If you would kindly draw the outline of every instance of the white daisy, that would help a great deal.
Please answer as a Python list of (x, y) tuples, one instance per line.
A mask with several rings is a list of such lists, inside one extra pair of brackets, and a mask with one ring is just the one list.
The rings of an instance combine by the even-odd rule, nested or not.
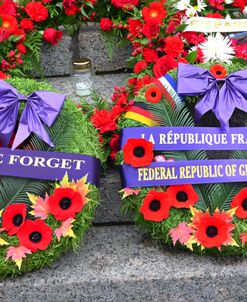
[(186, 10), (190, 7), (191, 7), (190, 2), (190, 0), (181, 0), (177, 2), (174, 6), (175, 8), (181, 11)]
[(219, 33), (215, 33), (217, 34), (212, 34), (207, 37), (207, 40), (199, 45), (203, 53), (205, 62), (214, 61), (212, 60), (219, 61), (220, 61), (224, 63), (231, 64), (231, 60), (234, 56), (235, 54), (235, 50), (233, 46), (231, 46), (231, 40), (227, 37), (225, 37)]
[(206, 8), (207, 6), (207, 4), (202, 0), (197, 0), (197, 6), (194, 6), (194, 9), (199, 12), (200, 12)]

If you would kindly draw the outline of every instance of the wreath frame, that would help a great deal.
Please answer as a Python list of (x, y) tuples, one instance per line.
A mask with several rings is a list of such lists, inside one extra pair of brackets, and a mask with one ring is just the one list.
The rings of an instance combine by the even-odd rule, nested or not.
[[(99, 189), (95, 186), (87, 183), (84, 177), (83, 182), (86, 193), (83, 197), (83, 209), (77, 212), (67, 233), (61, 236), (60, 240), (54, 235), (54, 231), (62, 226), (63, 221), (58, 221), (50, 212), (44, 221), (51, 228), (53, 233), (51, 242), (47, 248), (43, 250), (38, 250), (30, 254), (26, 253), (22, 254), (21, 262), (15, 261), (10, 257), (6, 258), (8, 247), (17, 247), (19, 241), (16, 236), (9, 236), (6, 230), (1, 229), (0, 236), (0, 278), (17, 275), (36, 269), (39, 269), (46, 265), (50, 265), (70, 248), (74, 250), (79, 247), (83, 237), (90, 226), (94, 217), (95, 210), (99, 203)], [(56, 147), (50, 147), (33, 134), (24, 143), (21, 148), (41, 151), (79, 153), (94, 156), (102, 162), (106, 162), (106, 157), (100, 145), (96, 131), (90, 122), (86, 117), (74, 104), (71, 99), (67, 99), (60, 114), (52, 127), (46, 129), (54, 143)], [(0, 184), (3, 188), (0, 191), (0, 203), (2, 210), (10, 202), (11, 204), (20, 203), (27, 205), (27, 219), (34, 219), (33, 210), (38, 197), (45, 203), (46, 199), (45, 194), (52, 195), (55, 191), (59, 184), (53, 181), (48, 181), (9, 177), (0, 177)], [(41, 90), (56, 91), (47, 83), (33, 80), (18, 78), (12, 78), (7, 81), (22, 93), (27, 95), (37, 90)], [(66, 176), (62, 182), (65, 187), (71, 187), (73, 183), (69, 183)], [(1, 212), (1, 225), (3, 220), (4, 209)], [(19, 114), (23, 111), (23, 106), (20, 106)], [(27, 191), (30, 195), (28, 197)]]
[[(247, 181), (242, 183), (194, 185), (195, 191), (199, 196), (199, 200), (194, 207), (183, 209), (176, 208), (171, 205), (169, 217), (158, 222), (145, 219), (141, 209), (144, 205), (144, 201), (150, 191), (154, 190), (157, 192), (167, 192), (167, 188), (159, 187), (125, 188), (121, 190), (122, 204), (122, 213), (131, 212), (135, 223), (142, 229), (150, 234), (152, 238), (166, 244), (175, 246), (184, 249), (188, 248), (198, 254), (205, 254), (221, 256), (246, 255), (247, 251), (246, 239), (247, 227), (246, 218), (243, 219), (236, 216), (236, 208), (230, 206), (234, 197), (243, 189), (247, 188)], [(173, 107), (169, 103), (164, 97), (159, 101), (152, 102), (152, 100), (147, 101), (147, 96), (150, 97), (150, 89), (158, 87), (154, 84), (149, 84), (142, 89), (134, 101), (140, 102), (144, 102), (149, 111), (155, 116), (159, 118), (159, 122), (161, 126), (185, 126), (190, 127), (195, 125), (192, 115), (192, 110), (199, 97), (187, 97), (184, 102), (178, 103)], [(204, 246), (192, 237), (195, 233), (192, 228), (195, 227), (193, 217), (198, 216), (198, 211), (202, 211), (202, 213), (207, 213), (211, 216), (218, 212), (228, 216), (229, 222), (229, 232), (230, 236), (233, 240), (224, 245), (209, 247)], [(160, 155), (177, 160), (205, 160), (209, 159), (206, 152), (201, 150), (194, 150), (192, 151), (173, 151), (161, 152), (155, 151), (154, 155)], [(185, 223), (187, 227), (191, 228), (191, 234), (187, 242), (180, 242), (179, 238), (171, 236), (171, 231), (177, 229), (180, 223)], [(138, 121), (122, 116), (119, 120), (118, 125), (118, 129), (133, 127), (147, 127), (146, 125)], [(231, 65), (222, 64), (229, 74), (245, 67), (240, 61)], [(235, 150), (229, 154), (231, 159), (240, 159), (247, 158), (247, 151)], [(116, 164), (121, 165), (124, 161), (124, 151), (119, 151), (116, 157)], [(203, 64), (198, 65), (207, 69), (218, 62)], [(176, 79), (177, 70), (174, 70), (169, 73)], [(180, 231), (188, 232), (188, 229), (182, 228)], [(243, 126), (247, 127), (247, 123)]]

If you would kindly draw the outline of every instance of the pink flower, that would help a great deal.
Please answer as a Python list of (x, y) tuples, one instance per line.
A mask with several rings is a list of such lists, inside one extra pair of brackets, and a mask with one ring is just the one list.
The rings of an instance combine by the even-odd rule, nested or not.
[(61, 227), (57, 228), (54, 232), (58, 240), (59, 242), (61, 238), (62, 237), (71, 237), (75, 238), (75, 237), (74, 233), (72, 229), (73, 225), (71, 224), (75, 221), (74, 220), (73, 218), (68, 218), (68, 219), (62, 222)]
[(174, 247), (176, 243), (178, 240), (181, 244), (185, 244), (189, 239), (192, 232), (192, 230), (191, 228), (187, 226), (186, 222), (181, 222), (177, 227), (172, 229), (169, 231), (169, 235), (171, 236), (173, 243)]
[(19, 247), (12, 246), (7, 249), (7, 255), (5, 260), (7, 261), (7, 260), (11, 258), (12, 260), (13, 261), (14, 261), (20, 270), (22, 262), (22, 261), (26, 256), (26, 254), (31, 254), (31, 250), (25, 247), (20, 245), (21, 246), (17, 246)]

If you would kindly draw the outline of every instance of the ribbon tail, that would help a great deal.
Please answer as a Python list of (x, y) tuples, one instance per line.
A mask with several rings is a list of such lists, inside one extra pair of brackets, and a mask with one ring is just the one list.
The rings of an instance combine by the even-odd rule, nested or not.
[(207, 91), (207, 92), (196, 105), (194, 111), (195, 109), (195, 121), (198, 122), (203, 115), (214, 108), (215, 106), (216, 101), (218, 97), (218, 90), (213, 88), (212, 89)]
[(38, 137), (52, 147), (54, 147), (54, 145), (51, 140), (39, 117), (33, 109), (32, 111), (32, 106), (31, 106), (27, 104), (21, 116), (19, 126), (12, 146), (12, 150), (16, 148), (27, 139), (30, 135), (32, 133), (36, 134)]

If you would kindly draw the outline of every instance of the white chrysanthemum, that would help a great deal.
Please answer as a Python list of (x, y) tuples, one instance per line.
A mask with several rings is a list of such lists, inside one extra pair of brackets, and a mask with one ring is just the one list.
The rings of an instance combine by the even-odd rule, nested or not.
[(204, 56), (203, 57), (205, 62), (208, 62), (213, 60), (215, 61), (219, 61), (224, 63), (231, 64), (231, 60), (234, 56), (235, 55), (235, 51), (234, 47), (231, 46), (231, 40), (227, 37), (225, 37), (219, 33), (217, 33), (208, 36), (206, 41), (200, 44), (199, 47), (200, 47), (202, 51)]
[(179, 1), (173, 6), (177, 9), (183, 11), (183, 10), (187, 10), (190, 6), (190, 0), (181, 0)]

